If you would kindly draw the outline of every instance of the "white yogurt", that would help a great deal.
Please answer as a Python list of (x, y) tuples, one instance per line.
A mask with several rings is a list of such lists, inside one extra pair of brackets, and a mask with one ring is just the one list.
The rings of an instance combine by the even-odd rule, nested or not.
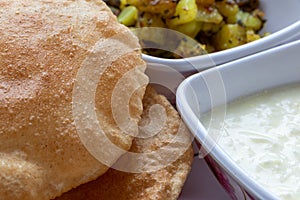
[[(201, 120), (205, 126), (208, 126), (208, 132), (213, 135), (222, 134), (218, 138), (217, 142), (247, 174), (260, 184), (279, 197), (283, 199), (290, 200), (300, 199), (300, 84), (278, 88), (249, 97), (237, 100), (227, 105), (226, 114), (222, 130), (213, 127), (220, 127), (220, 124), (214, 125), (208, 123), (216, 120), (211, 120), (209, 115), (205, 115)], [(219, 116), (214, 114), (213, 119), (221, 117), (222, 113)]]

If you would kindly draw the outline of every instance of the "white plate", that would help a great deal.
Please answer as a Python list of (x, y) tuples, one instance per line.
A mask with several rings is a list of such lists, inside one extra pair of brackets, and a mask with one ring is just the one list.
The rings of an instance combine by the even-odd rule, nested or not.
[(179, 199), (180, 200), (230, 200), (229, 196), (218, 182), (203, 159), (199, 159), (196, 157), (193, 164), (191, 173), (190, 174), (185, 185), (184, 186), (182, 193)]

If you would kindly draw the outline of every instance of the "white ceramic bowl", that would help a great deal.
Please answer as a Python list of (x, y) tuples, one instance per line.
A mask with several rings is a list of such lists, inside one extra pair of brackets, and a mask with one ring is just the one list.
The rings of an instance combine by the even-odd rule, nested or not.
[(300, 40), (287, 44), (262, 52), (210, 69), (191, 76), (182, 82), (177, 91), (177, 107), (183, 119), (196, 138), (202, 145), (204, 152), (208, 153), (205, 159), (219, 181), (224, 187), (233, 199), (278, 199), (245, 174), (241, 169), (216, 143), (207, 136), (207, 132), (199, 120), (199, 116), (214, 107), (220, 105), (225, 105), (226, 103), (238, 98), (256, 93), (263, 90), (287, 84), (300, 82), (300, 59), (299, 55), (300, 49)]
[[(167, 59), (159, 58), (147, 55), (143, 55), (144, 60), (149, 64), (147, 72), (150, 78), (159, 74), (164, 74), (164, 70), (160, 70), (161, 66), (155, 64), (162, 64), (170, 67), (187, 76), (193, 73), (221, 64), (255, 53), (259, 52), (284, 43), (300, 38), (300, 0), (289, 0), (285, 1), (281, 0), (260, 0), (261, 4), (260, 7), (265, 13), (265, 18), (267, 21), (261, 33), (270, 32), (271, 35), (256, 41), (237, 47), (231, 49), (209, 54), (209, 55), (200, 56), (184, 59)], [(170, 79), (171, 76), (165, 75), (165, 79)]]

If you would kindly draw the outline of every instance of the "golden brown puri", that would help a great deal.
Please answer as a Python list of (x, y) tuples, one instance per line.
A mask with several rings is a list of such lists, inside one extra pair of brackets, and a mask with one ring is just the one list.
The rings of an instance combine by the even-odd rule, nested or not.
[[(1, 200), (7, 200), (51, 199), (83, 183), (93, 180), (107, 171), (108, 167), (96, 160), (84, 147), (77, 133), (72, 112), (72, 93), (77, 73), (83, 62), (88, 58), (94, 56), (102, 57), (106, 50), (96, 51), (94, 47), (98, 40), (102, 41), (119, 34), (124, 34), (123, 41), (130, 45), (133, 50), (118, 56), (119, 50), (113, 44), (110, 49), (117, 58), (106, 70), (99, 59), (97, 65), (105, 71), (98, 80), (99, 82), (95, 96), (97, 117), (103, 129), (114, 142), (124, 149), (129, 149), (133, 138), (123, 133), (112, 119), (111, 102), (112, 91), (114, 87), (124, 74), (135, 68), (136, 73), (131, 76), (130, 82), (134, 85), (148, 80), (144, 73), (145, 65), (141, 58), (137, 39), (123, 26), (118, 23), (115, 17), (102, 1), (90, 0), (17, 0), (0, 0), (0, 194)], [(145, 89), (145, 85), (135, 92), (129, 103), (130, 114), (136, 127), (142, 113), (142, 99)], [(110, 157), (114, 160), (118, 159), (120, 155), (111, 153)]]
[[(187, 151), (174, 162), (163, 168), (157, 171), (149, 173), (130, 173), (119, 171), (114, 169), (110, 169), (102, 176), (95, 180), (80, 186), (70, 191), (55, 199), (56, 200), (127, 200), (168, 200), (177, 199), (181, 191), (186, 178), (190, 171), (193, 158), (193, 152), (191, 146), (189, 146)], [(143, 152), (156, 149), (160, 146), (169, 143), (170, 139), (174, 137), (179, 128), (180, 118), (178, 114), (166, 99), (166, 98), (158, 94), (148, 86), (143, 102), (144, 106), (144, 111), (141, 123), (147, 122), (148, 120), (149, 108), (155, 104), (160, 104), (166, 109), (167, 119), (165, 126), (161, 132), (157, 135), (148, 139), (141, 139), (135, 138), (130, 151)]]

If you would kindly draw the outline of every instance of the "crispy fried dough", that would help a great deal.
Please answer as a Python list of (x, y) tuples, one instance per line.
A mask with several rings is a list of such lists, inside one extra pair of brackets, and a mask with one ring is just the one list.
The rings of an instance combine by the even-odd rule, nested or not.
[[(131, 117), (131, 125), (137, 129), (142, 111), (142, 99), (146, 86), (139, 86), (147, 83), (148, 79), (144, 74), (145, 64), (142, 60), (137, 38), (132, 35), (127, 28), (119, 24), (109, 9), (102, 1), (90, 0), (0, 0), (0, 171), (0, 200), (25, 200), (36, 199), (40, 200), (54, 198), (79, 185), (95, 179), (102, 174), (109, 168), (94, 158), (84, 146), (77, 133), (79, 128), (85, 131), (92, 131), (84, 122), (80, 127), (74, 125), (85, 121), (92, 112), (81, 107), (80, 97), (85, 97), (93, 82), (90, 77), (86, 77), (87, 85), (82, 87), (85, 77), (75, 77), (83, 67), (92, 74), (97, 74), (92, 70), (104, 70), (97, 78), (95, 96), (95, 103), (96, 116), (103, 130), (114, 144), (125, 150), (130, 148), (133, 137), (124, 133), (114, 121), (111, 98), (116, 86), (126, 73), (127, 78), (121, 92), (116, 92), (117, 99), (113, 105), (128, 103), (119, 99), (129, 100), (128, 111)], [(110, 164), (120, 157), (122, 153), (108, 149), (102, 149), (110, 158)], [(77, 115), (77, 123), (73, 113), (79, 113), (83, 111), (82, 115)], [(79, 86), (75, 95), (74, 89), (77, 82)], [(125, 93), (134, 94), (129, 99)], [(110, 66), (107, 58), (112, 58)], [(92, 136), (87, 142), (94, 141)], [(96, 147), (101, 151), (101, 145)]]
[[(111, 168), (103, 175), (96, 180), (80, 186), (70, 191), (55, 199), (56, 200), (139, 200), (168, 200), (177, 199), (181, 191), (182, 187), (191, 168), (193, 157), (193, 152), (191, 147), (189, 144), (187, 151), (180, 156), (179, 159), (165, 167), (157, 171), (146, 173), (131, 173), (119, 171)], [(135, 139), (132, 146), (131, 151), (138, 152), (142, 152), (154, 150), (170, 142), (179, 129), (180, 119), (179, 115), (166, 99), (166, 98), (158, 94), (152, 89), (148, 87), (143, 101), (144, 105), (144, 111), (141, 123), (148, 123), (149, 108), (156, 104), (162, 105), (165, 109), (167, 114), (167, 119), (161, 132), (153, 137), (146, 139)], [(189, 137), (189, 133), (186, 128), (186, 137)]]

